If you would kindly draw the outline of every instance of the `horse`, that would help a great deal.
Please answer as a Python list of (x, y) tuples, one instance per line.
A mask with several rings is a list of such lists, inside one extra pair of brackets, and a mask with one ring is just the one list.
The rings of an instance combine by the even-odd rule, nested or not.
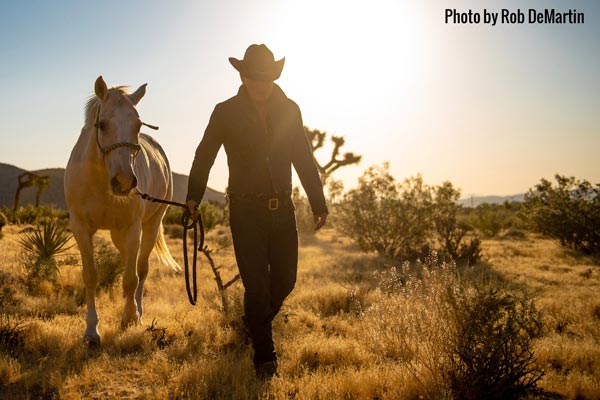
[(143, 311), (142, 297), (149, 266), (149, 256), (154, 248), (160, 261), (177, 271), (181, 269), (170, 253), (165, 240), (162, 223), (167, 205), (147, 202), (137, 195), (142, 192), (166, 199), (172, 199), (173, 180), (168, 158), (158, 142), (148, 135), (139, 132), (143, 124), (135, 107), (146, 93), (146, 83), (129, 95), (123, 86), (108, 88), (101, 75), (95, 81), (94, 92), (85, 106), (85, 124), (72, 151), (65, 171), (64, 182), (65, 195), (70, 217), (70, 226), (81, 255), (83, 280), (86, 291), (86, 327), (83, 337), (90, 345), (100, 345), (100, 336), (98, 329), (99, 318), (96, 309), (97, 268), (94, 262), (92, 237), (100, 229), (108, 229), (113, 243), (119, 252), (124, 270), (122, 285), (124, 294), (124, 309), (121, 321), (122, 330), (133, 324), (140, 324)]

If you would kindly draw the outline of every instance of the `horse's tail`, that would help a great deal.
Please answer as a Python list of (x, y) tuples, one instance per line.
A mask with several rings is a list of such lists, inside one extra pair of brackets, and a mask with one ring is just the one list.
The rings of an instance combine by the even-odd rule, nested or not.
[(159, 260), (164, 264), (170, 267), (175, 271), (181, 271), (181, 267), (177, 263), (172, 256), (169, 250), (165, 239), (163, 226), (162, 221), (159, 227), (157, 240), (155, 245), (154, 250)]

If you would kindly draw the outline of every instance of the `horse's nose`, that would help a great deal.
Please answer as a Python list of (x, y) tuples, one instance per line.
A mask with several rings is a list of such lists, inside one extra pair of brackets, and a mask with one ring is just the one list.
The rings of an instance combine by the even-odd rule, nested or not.
[(131, 186), (132, 189), (136, 187), (137, 185), (137, 179), (134, 175), (133, 180)]

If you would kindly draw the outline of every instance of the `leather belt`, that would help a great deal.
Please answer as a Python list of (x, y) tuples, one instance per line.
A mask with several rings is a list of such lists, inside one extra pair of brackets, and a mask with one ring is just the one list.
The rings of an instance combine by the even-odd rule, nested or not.
[(281, 201), (291, 199), (291, 192), (281, 192), (277, 193), (227, 193), (227, 196), (232, 199), (242, 199), (262, 203), (266, 201), (268, 209), (271, 211), (275, 211), (279, 209)]

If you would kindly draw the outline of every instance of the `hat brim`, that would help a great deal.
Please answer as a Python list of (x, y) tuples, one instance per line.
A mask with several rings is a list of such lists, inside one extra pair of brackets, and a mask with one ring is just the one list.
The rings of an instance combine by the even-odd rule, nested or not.
[(272, 81), (277, 80), (280, 76), (282, 72), (284, 66), (285, 60), (285, 56), (281, 59), (274, 62), (273, 67), (265, 71), (261, 71), (251, 70), (243, 61), (230, 56), (229, 61), (236, 70), (240, 72), (244, 76), (252, 80), (267, 81)]

